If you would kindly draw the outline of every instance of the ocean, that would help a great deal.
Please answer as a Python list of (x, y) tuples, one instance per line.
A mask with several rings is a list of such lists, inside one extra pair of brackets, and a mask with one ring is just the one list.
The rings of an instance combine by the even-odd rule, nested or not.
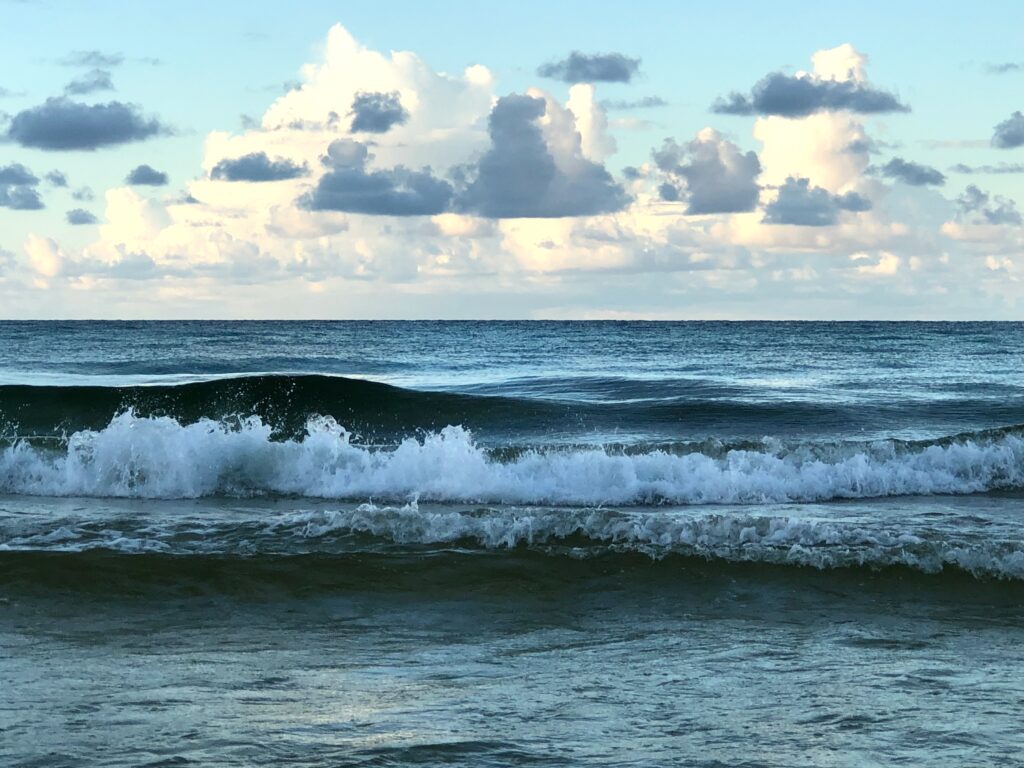
[(1002, 323), (282, 322), (4, 322), (0, 324), (0, 764), (15, 766), (878, 766), (1024, 766), (1024, 324)]

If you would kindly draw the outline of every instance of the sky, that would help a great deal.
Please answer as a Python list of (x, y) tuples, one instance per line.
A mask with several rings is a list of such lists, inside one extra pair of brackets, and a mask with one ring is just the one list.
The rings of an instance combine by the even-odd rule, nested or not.
[(451, 2), (140, 3), (0, 0), (0, 318), (81, 318), (1024, 319), (1024, 3), (721, 3)]

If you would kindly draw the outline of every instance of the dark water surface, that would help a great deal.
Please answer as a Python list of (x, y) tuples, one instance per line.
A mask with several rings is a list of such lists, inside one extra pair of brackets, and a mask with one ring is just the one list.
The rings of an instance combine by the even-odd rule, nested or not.
[(1024, 325), (971, 323), (0, 323), (0, 764), (30, 766), (765, 765), (769, 766), (1024, 765)]

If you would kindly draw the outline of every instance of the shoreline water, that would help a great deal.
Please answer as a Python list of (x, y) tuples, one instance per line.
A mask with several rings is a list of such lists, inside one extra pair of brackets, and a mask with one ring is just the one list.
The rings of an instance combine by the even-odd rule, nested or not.
[(120, 324), (0, 325), (0, 691), (0, 763), (23, 766), (462, 765), (884, 765), (1019, 765), (1024, 674), (1024, 337), (995, 324), (276, 324)]

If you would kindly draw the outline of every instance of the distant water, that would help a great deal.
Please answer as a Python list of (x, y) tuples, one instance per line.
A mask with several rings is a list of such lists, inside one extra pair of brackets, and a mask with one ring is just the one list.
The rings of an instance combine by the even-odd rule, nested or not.
[(1024, 325), (973, 323), (26, 323), (0, 323), (0, 761), (14, 765), (707, 765), (1024, 765), (1024, 375)]

